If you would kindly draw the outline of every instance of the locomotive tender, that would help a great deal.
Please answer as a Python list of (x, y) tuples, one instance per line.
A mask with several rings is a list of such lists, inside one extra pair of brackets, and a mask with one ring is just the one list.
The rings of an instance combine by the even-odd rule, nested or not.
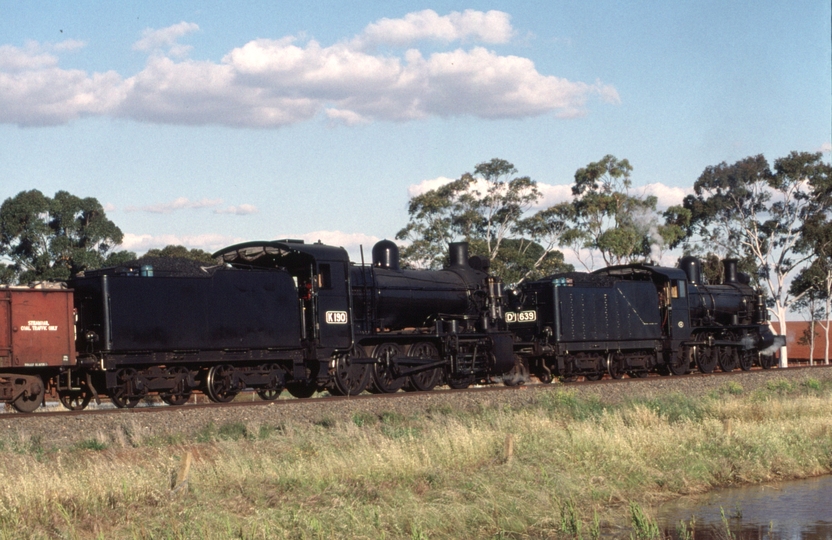
[(104, 394), (118, 407), (132, 407), (153, 393), (172, 406), (186, 403), (195, 391), (202, 391), (214, 402), (228, 402), (245, 389), (254, 389), (263, 400), (275, 400), (284, 388), (297, 397), (308, 397), (323, 388), (337, 395), (429, 390), (441, 383), (460, 389), (477, 382), (520, 383), (532, 372), (545, 383), (555, 378), (645, 376), (651, 371), (680, 375), (696, 365), (701, 371), (749, 369), (755, 361), (767, 368), (772, 364), (764, 350), (783, 342), (768, 329), (763, 298), (736, 269), (736, 262), (726, 261), (726, 281), (721, 285), (703, 285), (698, 259), (684, 258), (680, 269), (637, 264), (607, 268), (596, 272), (561, 274), (522, 285), (518, 290), (505, 292), (501, 280), (489, 274), (488, 259), (468, 255), (467, 243), (450, 244), (448, 267), (438, 271), (401, 269), (396, 244), (385, 239), (372, 247), (372, 265), (351, 264), (344, 248), (287, 240), (235, 244), (214, 254), (220, 265), (191, 272), (166, 271), (161, 259), (155, 267), (120, 267), (89, 271), (70, 280), (68, 289), (0, 289), (0, 399), (27, 413), (41, 405), (46, 390), (55, 393), (66, 408), (81, 409)]

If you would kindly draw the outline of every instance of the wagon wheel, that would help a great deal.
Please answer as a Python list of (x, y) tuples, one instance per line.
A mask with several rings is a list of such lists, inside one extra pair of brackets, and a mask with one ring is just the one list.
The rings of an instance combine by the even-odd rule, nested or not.
[(338, 355), (335, 360), (335, 367), (333, 375), (333, 384), (331, 392), (336, 395), (354, 396), (359, 394), (366, 388), (371, 376), (370, 364), (360, 363), (353, 363), (352, 359), (365, 357), (365, 353), (363, 349), (359, 344), (352, 348), (349, 353), (342, 353)]
[(283, 372), (279, 365), (273, 364), (267, 368), (270, 372), (270, 383), (268, 387), (257, 390), (257, 393), (260, 398), (266, 401), (272, 401), (278, 398), (284, 387), (284, 379)]
[(37, 377), (37, 381), (29, 386), (29, 387), (32, 392), (27, 392), (21, 395), (11, 403), (12, 407), (19, 412), (24, 413), (30, 413), (36, 410), (43, 402), (45, 390), (42, 380), (38, 375)]
[(625, 373), (624, 357), (620, 355), (609, 354), (606, 360), (607, 366), (607, 370), (612, 379), (622, 379)]
[(679, 350), (674, 351), (669, 355), (667, 369), (674, 375), (679, 376), (687, 374), (690, 370), (690, 366), (692, 357), (692, 351), (690, 347), (684, 347)]
[(507, 386), (518, 386), (528, 382), (529, 378), (529, 370), (528, 361), (524, 358), (519, 357), (518, 355), (514, 355), (514, 365), (510, 371), (503, 376), (503, 383)]
[(187, 384), (190, 377), (190, 372), (186, 367), (179, 366), (170, 369), (169, 373), (175, 377), (181, 376), (175, 388), (164, 392), (160, 392), (160, 398), (169, 405), (176, 406), (182, 405), (188, 402), (192, 394), (192, 388)]
[(84, 381), (79, 384), (80, 388), (76, 390), (65, 390), (58, 393), (59, 400), (63, 406), (69, 410), (82, 410), (86, 408), (90, 402), (92, 397), (92, 393)]
[(371, 390), (375, 393), (394, 393), (403, 387), (406, 381), (407, 377), (395, 377), (394, 372), (395, 367), (393, 358), (403, 356), (403, 352), (400, 346), (396, 343), (388, 342), (376, 346), (373, 351), (373, 357), (377, 359), (378, 363), (373, 364), (372, 375), (372, 385)]
[[(440, 367), (412, 374), (408, 377), (404, 387), (405, 391), (430, 391), (438, 384), (441, 378), (441, 372)], [(439, 360), (439, 352), (435, 345), (429, 342), (421, 342), (411, 345), (406, 356), (429, 358), (434, 361)]]
[(113, 390), (110, 399), (117, 408), (134, 408), (140, 401), (143, 395), (137, 395), (134, 391), (137, 374), (136, 370), (131, 368), (118, 370), (116, 377), (118, 385)]
[(734, 347), (726, 346), (717, 348), (719, 358), (718, 362), (721, 370), (724, 372), (730, 372), (737, 368), (739, 364), (739, 360), (736, 349)]
[(708, 374), (713, 372), (718, 362), (718, 353), (716, 348), (706, 347), (702, 347), (696, 351), (696, 361), (698, 369), (702, 373)]
[(233, 376), (234, 368), (230, 365), (215, 365), (210, 368), (206, 377), (205, 386), (206, 392), (210, 400), (219, 403), (231, 402), (240, 390), (233, 385)]

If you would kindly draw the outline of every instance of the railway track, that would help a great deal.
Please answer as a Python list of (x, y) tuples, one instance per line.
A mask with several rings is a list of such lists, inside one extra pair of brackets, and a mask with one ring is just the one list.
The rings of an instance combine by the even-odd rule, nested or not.
[[(274, 407), (278, 408), (301, 404), (337, 404), (342, 402), (359, 403), (371, 400), (398, 400), (421, 395), (437, 396), (463, 394), (482, 394), (552, 388), (554, 385), (535, 382), (530, 382), (517, 386), (507, 386), (498, 384), (486, 386), (474, 386), (464, 389), (442, 389), (425, 392), (401, 392), (377, 394), (365, 393), (358, 396), (334, 396), (326, 395), (303, 399), (288, 398), (269, 401), (258, 399), (256, 392), (246, 392), (234, 401), (227, 403), (216, 403), (208, 401), (202, 394), (195, 394), (196, 403), (190, 403), (178, 406), (167, 405), (154, 397), (151, 401), (145, 401), (133, 408), (117, 408), (105, 398), (98, 409), (95, 405), (81, 411), (64, 410), (58, 401), (48, 401), (47, 406), (40, 408), (35, 414), (21, 414), (8, 407), (0, 415), (2, 419), (11, 421), (38, 418), (115, 415), (137, 415), (168, 414), (187, 411), (263, 407)], [(774, 377), (788, 373), (809, 373), (813, 370), (828, 373), (832, 376), (832, 365), (816, 365), (814, 366), (799, 366), (783, 369), (763, 370), (757, 367), (749, 371), (716, 372), (708, 374), (693, 373), (683, 376), (663, 376), (655, 374), (640, 378), (613, 379), (607, 376), (597, 381), (581, 380), (559, 384), (560, 388), (602, 387), (606, 385), (650, 384), (660, 380), (671, 385), (689, 380), (732, 377), (739, 378), (750, 373), (762, 373)]]

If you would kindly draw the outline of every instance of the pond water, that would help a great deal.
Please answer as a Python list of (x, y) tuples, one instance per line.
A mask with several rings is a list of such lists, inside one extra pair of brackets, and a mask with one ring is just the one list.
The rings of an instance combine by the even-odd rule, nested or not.
[(659, 507), (656, 515), (659, 525), (669, 537), (678, 538), (685, 536), (679, 532), (679, 522), (684, 522), (689, 530), (693, 524), (694, 534), (692, 538), (701, 540), (720, 538), (790, 540), (832, 540), (832, 475), (809, 479), (720, 490), (700, 497), (677, 500)]

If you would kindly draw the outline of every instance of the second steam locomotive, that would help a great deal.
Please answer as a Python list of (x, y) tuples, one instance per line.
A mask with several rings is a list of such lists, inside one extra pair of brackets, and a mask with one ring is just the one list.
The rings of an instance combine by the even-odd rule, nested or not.
[(255, 390), (264, 400), (276, 399), (284, 389), (296, 397), (308, 397), (320, 389), (341, 395), (429, 390), (442, 383), (457, 388), (496, 380), (515, 385), (534, 373), (540, 380), (634, 376), (639, 378), (651, 372), (680, 375), (695, 367), (704, 372), (773, 365), (768, 352), (784, 342), (769, 330), (763, 295), (750, 287), (734, 261), (726, 260), (726, 279), (722, 285), (703, 284), (697, 259), (684, 258), (680, 269), (638, 264), (607, 268), (593, 273), (559, 274), (506, 291), (500, 279), (490, 274), (487, 259), (468, 255), (467, 243), (450, 244), (449, 266), (439, 271), (401, 269), (396, 245), (386, 239), (373, 246), (371, 266), (351, 264), (344, 248), (291, 240), (242, 243), (216, 252), (217, 267), (170, 271), (146, 266), (101, 269), (74, 277), (65, 288), (0, 288), (0, 399), (23, 413), (35, 410), (49, 391), (69, 409), (81, 409), (105, 395), (118, 407), (132, 407), (154, 393), (169, 405), (181, 405), (199, 390), (216, 402), (228, 402), (245, 389)]

